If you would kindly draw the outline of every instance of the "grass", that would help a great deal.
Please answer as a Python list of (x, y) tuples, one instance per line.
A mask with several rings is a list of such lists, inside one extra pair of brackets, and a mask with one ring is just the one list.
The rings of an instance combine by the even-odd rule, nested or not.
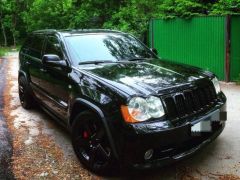
[(1, 47), (0, 45), (0, 57), (4, 56), (7, 52), (12, 51), (14, 49), (18, 51), (20, 48), (20, 46), (14, 47), (16, 48), (12, 47)]
[(4, 47), (0, 47), (0, 57), (5, 55), (6, 53), (9, 49)]

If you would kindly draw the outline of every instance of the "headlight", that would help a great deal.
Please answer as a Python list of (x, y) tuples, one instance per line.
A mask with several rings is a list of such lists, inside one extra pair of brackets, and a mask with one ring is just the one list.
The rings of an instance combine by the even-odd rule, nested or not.
[(215, 76), (212, 80), (212, 82), (215, 88), (215, 90), (217, 94), (221, 92), (221, 90), (219, 82), (217, 78)]
[(150, 96), (150, 97), (146, 99), (148, 106), (148, 113), (151, 117), (156, 118), (158, 118), (164, 115), (164, 111), (162, 103), (160, 99), (156, 97), (152, 96)]
[(136, 98), (132, 98), (129, 102), (128, 109), (129, 113), (132, 117), (138, 121), (144, 121), (150, 118), (150, 117), (147, 111), (148, 111), (148, 105), (146, 100), (142, 98), (138, 97), (134, 97)]
[(151, 118), (157, 118), (161, 117), (165, 114), (161, 100), (159, 98), (152, 96), (149, 97), (145, 99), (140, 97), (135, 97), (130, 100), (128, 104), (128, 106), (122, 106), (121, 108), (124, 119), (127, 122), (132, 122), (130, 123), (145, 121)]

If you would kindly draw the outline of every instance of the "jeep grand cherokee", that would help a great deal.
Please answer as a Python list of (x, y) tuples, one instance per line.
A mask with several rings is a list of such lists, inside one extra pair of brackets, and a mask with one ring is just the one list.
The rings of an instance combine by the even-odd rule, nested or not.
[(42, 30), (31, 33), (20, 50), (19, 57), (20, 61), (19, 78), (19, 95), (22, 106), (27, 109), (32, 108), (37, 104), (70, 131), (74, 150), (81, 163), (90, 170), (97, 172), (108, 171), (115, 163), (136, 168), (145, 168), (165, 165), (187, 157), (203, 147), (217, 137), (224, 129), (226, 117), (224, 117), (226, 98), (220, 88), (218, 80), (214, 74), (195, 67), (168, 62), (158, 57), (156, 50), (150, 49), (133, 36), (119, 31), (103, 30)]

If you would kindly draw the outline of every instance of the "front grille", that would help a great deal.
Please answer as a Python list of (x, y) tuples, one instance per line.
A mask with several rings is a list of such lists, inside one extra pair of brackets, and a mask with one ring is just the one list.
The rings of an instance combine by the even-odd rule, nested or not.
[(182, 92), (176, 93), (171, 94), (163, 97), (163, 101), (165, 105), (165, 107), (167, 111), (167, 118), (172, 121), (184, 118), (191, 115), (195, 114), (208, 109), (212, 107), (217, 98), (215, 90), (213, 85), (212, 84), (208, 84), (200, 87), (191, 88), (193, 89), (183, 90)]

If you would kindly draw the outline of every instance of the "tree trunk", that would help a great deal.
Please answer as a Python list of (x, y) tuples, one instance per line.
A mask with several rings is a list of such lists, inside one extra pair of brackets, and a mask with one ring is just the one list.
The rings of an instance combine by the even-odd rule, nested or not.
[[(16, 35), (17, 37), (16, 32), (17, 18), (17, 12), (19, 11), (17, 7), (15, 7), (15, 11), (12, 16), (12, 29), (13, 43), (15, 49), (16, 45)], [(15, 2), (16, 4), (14, 5), (18, 5), (19, 4), (19, 0), (16, 0)]]
[(14, 33), (15, 29), (12, 33), (13, 39), (13, 43), (14, 49), (16, 46), (16, 42), (15, 31)]
[(2, 32), (4, 39), (4, 46), (7, 46), (7, 39), (4, 25), (3, 25), (2, 21), (0, 21), (1, 25)]

